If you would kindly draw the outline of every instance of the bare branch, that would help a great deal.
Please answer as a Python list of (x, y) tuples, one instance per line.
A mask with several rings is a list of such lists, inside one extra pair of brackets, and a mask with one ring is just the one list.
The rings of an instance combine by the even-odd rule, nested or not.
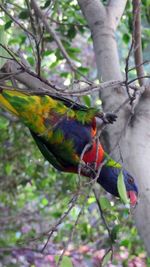
[[(134, 48), (134, 56), (136, 68), (138, 78), (144, 76), (144, 69), (143, 64), (141, 64), (143, 61), (142, 47), (141, 38), (141, 6), (140, 8), (141, 1), (139, 0), (134, 0), (132, 1), (133, 5), (133, 9), (134, 25), (133, 30)], [(139, 81), (140, 86), (144, 85), (144, 80), (140, 78)]]
[(75, 233), (76, 227), (78, 224), (80, 217), (81, 216), (86, 204), (89, 197), (89, 196), (91, 189), (92, 188), (89, 188), (89, 192), (88, 193), (85, 197), (82, 205), (80, 210), (78, 214), (75, 222), (73, 226), (73, 229), (71, 230), (69, 238), (62, 252), (62, 253), (59, 258), (57, 265), (57, 267), (60, 267), (62, 262), (63, 257), (67, 249), (69, 244), (72, 240), (73, 236)]
[(55, 84), (54, 86), (47, 80), (38, 76), (37, 74), (29, 70), (25, 65), (21, 65), (17, 62), (14, 61), (16, 60), (8, 60), (5, 64), (1, 70), (0, 77), (0, 78), (5, 77), (5, 79), (9, 79), (10, 76), (12, 76), (21, 83), (27, 86), (28, 89), (29, 87), (29, 90), (39, 90), (40, 88), (44, 88), (51, 91), (54, 90), (55, 90)]
[(76, 204), (79, 196), (79, 191), (78, 193), (74, 195), (70, 202), (70, 205), (68, 209), (63, 214), (55, 224), (48, 232), (47, 230), (48, 235), (47, 240), (42, 249), (41, 250), (42, 254), (43, 252), (47, 246), (48, 243), (53, 234), (56, 230), (57, 228), (63, 221), (73, 208)]
[(101, 218), (106, 229), (107, 230), (110, 241), (110, 248), (105, 254), (103, 257), (102, 261), (102, 263), (104, 259), (109, 252), (110, 250), (111, 252), (111, 261), (113, 258), (113, 243), (111, 233), (111, 231), (107, 223), (102, 209), (101, 206), (99, 199), (99, 198), (95, 189), (93, 189), (93, 191), (96, 201), (100, 214)]

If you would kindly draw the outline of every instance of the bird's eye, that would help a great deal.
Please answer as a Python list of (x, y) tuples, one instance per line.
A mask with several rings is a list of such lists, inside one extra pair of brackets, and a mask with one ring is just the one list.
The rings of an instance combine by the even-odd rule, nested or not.
[(134, 180), (131, 176), (130, 178), (129, 176), (128, 181), (129, 184), (133, 184), (134, 182)]

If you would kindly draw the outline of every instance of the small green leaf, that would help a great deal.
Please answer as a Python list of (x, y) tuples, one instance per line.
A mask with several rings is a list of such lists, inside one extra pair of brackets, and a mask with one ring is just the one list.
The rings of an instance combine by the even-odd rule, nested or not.
[(40, 8), (44, 9), (46, 8), (50, 5), (51, 1), (51, 0), (47, 0), (44, 5), (44, 6)]
[(83, 67), (79, 67), (78, 69), (83, 75), (87, 75), (89, 71), (89, 68)]
[(11, 175), (13, 169), (13, 165), (11, 165), (8, 161), (5, 165), (5, 171), (7, 175)]
[(130, 40), (130, 35), (126, 33), (123, 35), (123, 40), (125, 44), (128, 44)]
[(5, 26), (4, 24), (4, 29), (6, 30), (10, 28), (12, 23), (12, 20), (8, 20), (10, 21), (6, 22)]
[(31, 66), (34, 66), (35, 62), (34, 58), (32, 57), (27, 57), (27, 61), (29, 62)]
[[(72, 263), (70, 258), (66, 256), (63, 256), (63, 259), (62, 259), (60, 267), (73, 267)], [(58, 261), (60, 257), (61, 256), (55, 256), (56, 263), (57, 261), (58, 263)]]
[(74, 25), (73, 25), (69, 28), (67, 36), (71, 39), (73, 39), (76, 35), (76, 29)]
[(61, 75), (60, 76), (65, 78), (69, 78), (67, 77), (70, 76), (70, 72), (64, 72), (59, 74)]
[(2, 117), (0, 117), (0, 130), (6, 130), (8, 128), (9, 122), (6, 118)]
[(109, 201), (106, 197), (102, 196), (101, 198), (100, 196), (99, 202), (100, 200), (100, 204), (103, 210), (108, 209), (112, 208), (111, 207), (111, 205)]
[(115, 225), (111, 231), (111, 240), (114, 242), (117, 238), (118, 233), (120, 229), (120, 225), (116, 224), (118, 225)]
[(49, 203), (48, 200), (45, 198), (43, 198), (41, 202), (43, 206), (49, 205), (47, 204)]
[(101, 266), (104, 267), (105, 267), (107, 263), (111, 260), (112, 251), (110, 251), (105, 255), (107, 256), (104, 256)]
[(73, 53), (80, 53), (81, 51), (81, 49), (76, 47), (68, 47), (68, 50)]
[(91, 96), (90, 95), (86, 95), (82, 97), (84, 102), (86, 105), (86, 106), (91, 107), (92, 103), (91, 105)]
[(20, 12), (19, 17), (21, 19), (25, 19), (29, 17), (29, 13), (28, 9), (24, 9), (24, 10)]
[(48, 56), (54, 53), (53, 50), (47, 50), (43, 52), (42, 55), (44, 56)]
[(60, 63), (60, 60), (57, 60), (50, 65), (50, 69), (57, 67)]
[(128, 198), (125, 185), (124, 180), (123, 172), (121, 171), (120, 171), (117, 182), (117, 187), (119, 194), (120, 197), (125, 204), (129, 204), (129, 198)]

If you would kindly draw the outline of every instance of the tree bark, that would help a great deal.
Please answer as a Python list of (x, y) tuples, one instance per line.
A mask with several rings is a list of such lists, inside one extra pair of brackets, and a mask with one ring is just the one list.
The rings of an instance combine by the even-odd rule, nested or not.
[[(150, 141), (150, 85), (141, 98), (129, 123), (124, 131), (126, 124), (131, 113), (131, 109), (129, 105), (123, 108), (119, 114), (117, 122), (112, 126), (108, 126), (106, 131), (103, 134), (108, 151), (112, 151), (116, 144), (119, 144), (120, 149), (119, 150), (117, 145), (113, 155), (117, 161), (119, 158), (120, 150), (121, 148), (121, 155), (123, 159), (123, 164), (136, 178), (138, 184), (140, 195), (140, 200), (134, 215), (137, 227), (146, 247), (148, 253), (150, 256), (150, 229), (149, 231), (150, 219), (149, 207), (150, 199), (150, 171), (149, 167)], [(107, 81), (113, 79), (120, 79), (122, 78), (117, 47), (115, 37), (115, 31), (125, 7), (127, 0), (113, 0), (109, 1), (109, 5), (106, 7), (98, 0), (77, 0), (87, 21), (92, 34), (94, 48), (98, 72), (99, 80)], [(120, 88), (104, 90), (101, 93), (101, 97), (103, 104), (104, 111), (112, 111), (122, 103), (127, 96), (126, 93), (126, 89)]]

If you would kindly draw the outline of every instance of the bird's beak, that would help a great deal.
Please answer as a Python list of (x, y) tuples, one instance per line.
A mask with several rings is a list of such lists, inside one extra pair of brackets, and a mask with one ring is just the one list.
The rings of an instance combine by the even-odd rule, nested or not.
[(128, 191), (127, 194), (130, 200), (130, 201), (131, 206), (136, 206), (136, 205), (138, 201), (138, 196), (136, 192), (134, 191)]

